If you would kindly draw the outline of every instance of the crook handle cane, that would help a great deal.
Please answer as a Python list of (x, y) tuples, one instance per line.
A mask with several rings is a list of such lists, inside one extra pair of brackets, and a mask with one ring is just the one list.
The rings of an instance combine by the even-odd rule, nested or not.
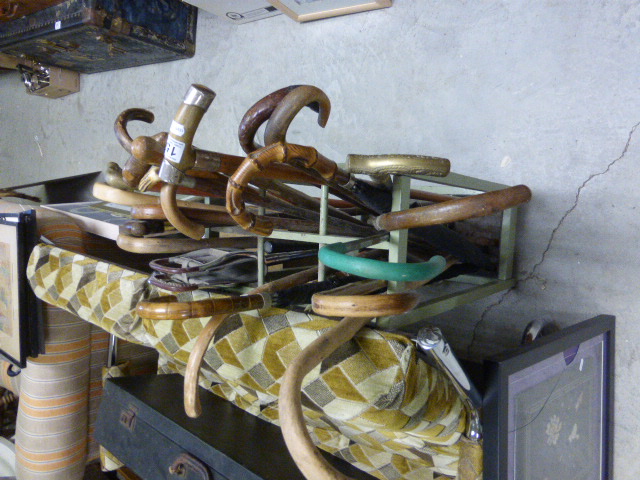
[(524, 184), (499, 190), (447, 201), (423, 207), (417, 207), (402, 211), (383, 214), (375, 218), (372, 223), (376, 229), (389, 231), (409, 228), (430, 226), (442, 224), (490, 215), (529, 201), (532, 195), (531, 190)]
[[(229, 315), (221, 314), (211, 318), (200, 333), (190, 354), (185, 372), (184, 389), (184, 405), (185, 411), (189, 417), (196, 418), (200, 416), (202, 409), (197, 389), (199, 373), (206, 351), (218, 328)], [(251, 291), (249, 294), (270, 293), (304, 283), (311, 281), (317, 277), (317, 267), (312, 267), (311, 269), (305, 270), (274, 281), (263, 285)]]
[(184, 176), (184, 172), (195, 165), (195, 157), (192, 147), (193, 138), (198, 125), (215, 97), (215, 92), (202, 85), (193, 84), (188, 90), (181, 105), (172, 122), (166, 144), (164, 157), (159, 172), (160, 178), (166, 183), (161, 190), (161, 205), (167, 217), (174, 227), (187, 236), (194, 239), (199, 239), (204, 236), (205, 230), (203, 226), (191, 221), (178, 210), (175, 196), (178, 185)]

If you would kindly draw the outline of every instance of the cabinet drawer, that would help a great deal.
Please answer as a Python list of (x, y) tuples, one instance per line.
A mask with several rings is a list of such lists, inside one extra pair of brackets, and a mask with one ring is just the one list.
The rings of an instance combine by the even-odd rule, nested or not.
[[(183, 409), (183, 376), (177, 375), (156, 375), (114, 378), (107, 382), (98, 415), (95, 433), (96, 440), (144, 480), (198, 480), (203, 479), (228, 480), (305, 480), (288, 453), (280, 428), (250, 414), (204, 389), (199, 389), (203, 412), (198, 419), (188, 418)], [(323, 453), (335, 467), (357, 480), (375, 480), (371, 476), (340, 459)]]

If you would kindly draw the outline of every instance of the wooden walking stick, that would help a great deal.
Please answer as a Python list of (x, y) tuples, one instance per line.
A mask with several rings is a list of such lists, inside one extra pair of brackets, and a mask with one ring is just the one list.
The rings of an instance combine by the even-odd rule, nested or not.
[[(218, 328), (228, 316), (228, 314), (221, 314), (212, 317), (200, 333), (189, 356), (185, 372), (184, 385), (184, 406), (186, 414), (193, 418), (199, 417), (202, 411), (199, 397), (197, 389), (199, 373), (205, 353)], [(249, 294), (266, 294), (275, 292), (309, 282), (317, 278), (318, 271), (318, 267), (314, 267), (265, 284), (252, 290)]]
[(151, 254), (172, 253), (186, 253), (194, 250), (211, 247), (212, 248), (254, 248), (256, 244), (255, 237), (222, 237), (206, 238), (199, 241), (188, 238), (156, 237), (137, 237), (121, 234), (119, 234), (116, 241), (119, 248), (132, 253), (147, 253)]
[(194, 84), (189, 88), (177, 113), (172, 122), (165, 150), (165, 154), (159, 172), (160, 177), (166, 184), (161, 188), (160, 202), (167, 217), (174, 227), (189, 237), (195, 239), (202, 239), (205, 233), (204, 227), (188, 219), (178, 210), (175, 196), (177, 188), (184, 176), (184, 172), (195, 165), (195, 158), (192, 148), (192, 142), (198, 125), (215, 97), (215, 93), (203, 85)]
[(140, 301), (136, 307), (137, 314), (143, 318), (153, 320), (183, 320), (213, 316), (221, 314), (228, 314), (270, 307), (271, 306), (283, 308), (296, 304), (302, 304), (309, 303), (311, 296), (315, 292), (334, 288), (339, 285), (350, 282), (355, 278), (341, 274), (332, 276), (326, 281), (309, 283), (300, 288), (293, 287), (273, 293), (257, 293), (241, 295), (232, 295), (187, 302), (178, 302), (175, 297), (160, 297), (150, 300)]
[[(194, 161), (193, 169), (186, 170), (186, 175), (193, 175), (195, 171), (216, 172), (228, 175), (232, 175), (246, 157), (225, 154), (193, 147)], [(153, 165), (160, 165), (164, 157), (164, 151), (166, 147), (166, 138), (162, 141), (158, 141), (154, 137), (140, 136), (132, 141), (131, 145), (132, 155), (148, 168)], [(265, 178), (305, 184), (317, 184), (318, 180), (314, 176), (289, 166), (285, 165), (265, 173)]]
[[(391, 196), (389, 191), (374, 186), (351, 175), (355, 173), (378, 174), (391, 173), (409, 175), (421, 175), (446, 176), (450, 169), (450, 163), (447, 159), (436, 157), (413, 155), (391, 155), (359, 156), (355, 155), (349, 157), (348, 169), (338, 171), (342, 174), (331, 179), (324, 178), (335, 194), (373, 213), (379, 214), (389, 210), (391, 203)], [(265, 145), (286, 141), (286, 133), (295, 116), (306, 106), (320, 105), (318, 123), (322, 128), (326, 123), (330, 109), (330, 101), (324, 92), (318, 88), (310, 85), (303, 85), (288, 92), (273, 111), (265, 129)], [(335, 163), (318, 152), (318, 156), (323, 163)]]
[[(351, 339), (376, 316), (383, 316), (406, 312), (417, 304), (417, 298), (413, 292), (385, 295), (358, 295), (355, 290), (344, 297), (333, 295), (334, 291), (314, 295), (313, 300), (314, 311), (325, 316), (340, 312), (352, 315), (342, 319), (336, 326), (325, 332), (304, 349), (293, 361), (286, 370), (282, 378), (279, 397), (279, 418), (285, 442), (293, 459), (307, 480), (352, 480), (330, 465), (319, 452), (308, 433), (302, 409), (301, 396), (301, 388), (304, 377), (333, 353), (343, 344)], [(460, 455), (457, 478), (461, 480), (478, 480), (482, 473), (482, 450), (480, 444), (463, 437), (460, 441)]]
[[(309, 480), (351, 480), (329, 464), (315, 447), (306, 427), (301, 402), (301, 388), (304, 377), (338, 348), (353, 337), (376, 316), (383, 316), (408, 311), (417, 304), (417, 294), (409, 292), (395, 295), (400, 301), (384, 302), (389, 295), (350, 296), (350, 301), (353, 305), (349, 311), (369, 310), (373, 315), (360, 317), (345, 317), (332, 328), (321, 335), (298, 354), (286, 370), (281, 383), (279, 398), (279, 418), (284, 438), (291, 455), (304, 476)], [(373, 301), (373, 297), (381, 299)], [(375, 303), (375, 308), (370, 307)]]
[(170, 130), (164, 157), (159, 172), (160, 178), (166, 183), (161, 190), (161, 204), (169, 221), (181, 232), (191, 238), (196, 239), (202, 238), (204, 234), (204, 228), (181, 214), (176, 205), (175, 196), (177, 187), (185, 178), (185, 171), (195, 165), (195, 155), (192, 148), (192, 140), (199, 123), (215, 95), (212, 91), (201, 85), (192, 85), (188, 91), (182, 104), (175, 117)]
[(402, 211), (383, 214), (375, 218), (370, 222), (376, 229), (389, 231), (415, 227), (437, 225), (490, 215), (527, 202), (531, 199), (531, 191), (525, 184), (503, 189), (451, 200), (432, 205), (417, 207)]

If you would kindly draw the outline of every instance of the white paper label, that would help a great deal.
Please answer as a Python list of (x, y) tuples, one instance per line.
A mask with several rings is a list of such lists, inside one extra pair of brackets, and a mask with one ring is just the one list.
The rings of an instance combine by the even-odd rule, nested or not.
[(59, 30), (61, 27), (61, 21), (56, 21), (54, 25), (54, 30)]
[(170, 129), (170, 133), (171, 133), (177, 136), (184, 136), (185, 131), (185, 127), (181, 124), (174, 121), (173, 120)]
[(165, 147), (164, 157), (175, 163), (180, 163), (185, 149), (185, 143), (178, 141), (170, 136), (167, 138), (166, 149)]

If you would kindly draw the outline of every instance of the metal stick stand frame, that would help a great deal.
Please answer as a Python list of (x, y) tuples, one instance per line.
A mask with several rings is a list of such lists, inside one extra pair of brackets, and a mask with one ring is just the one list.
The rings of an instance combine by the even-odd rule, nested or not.
[[(406, 314), (378, 318), (375, 324), (382, 328), (397, 329), (420, 322), (428, 318), (510, 288), (514, 286), (513, 268), (515, 249), (517, 214), (518, 207), (503, 211), (501, 225), (498, 272), (495, 278), (473, 275), (462, 275), (447, 281), (468, 285), (467, 288), (432, 298)], [(446, 177), (394, 175), (393, 183), (392, 211), (408, 209), (412, 180), (420, 180), (420, 184), (413, 187), (436, 193), (454, 195), (480, 193), (504, 189), (505, 185), (450, 172)], [(326, 234), (326, 213), (328, 206), (328, 190), (323, 186), (320, 209), (321, 215), (320, 229), (318, 234), (274, 230), (270, 238), (319, 243), (319, 247), (324, 244), (339, 242), (347, 242), (357, 238), (353, 237)], [(407, 230), (390, 232), (390, 240), (376, 244), (374, 248), (388, 249), (390, 262), (405, 262), (407, 253)], [(388, 291), (401, 291), (404, 287), (401, 282), (390, 282)], [(262, 242), (258, 242), (258, 255), (264, 255)], [(323, 265), (319, 264), (319, 279), (324, 278)], [(259, 282), (264, 282), (264, 270), (259, 275)]]

